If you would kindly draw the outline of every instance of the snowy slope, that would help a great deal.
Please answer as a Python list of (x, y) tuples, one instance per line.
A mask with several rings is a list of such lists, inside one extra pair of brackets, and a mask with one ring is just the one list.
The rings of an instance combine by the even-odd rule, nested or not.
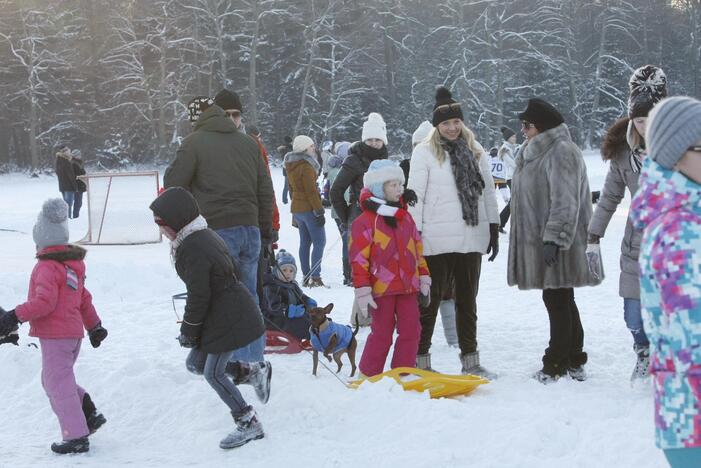
[[(89, 392), (109, 421), (91, 440), (91, 452), (84, 456), (61, 458), (50, 453), (49, 444), (59, 438), (58, 425), (40, 385), (40, 351), (26, 345), (37, 340), (27, 337), (28, 326), (21, 326), (21, 347), (0, 346), (0, 400), (4, 408), (0, 422), (0, 467), (135, 466), (347, 467), (354, 466), (415, 467), (460, 466), (491, 467), (665, 467), (662, 454), (654, 447), (651, 387), (630, 389), (628, 379), (634, 363), (632, 340), (623, 320), (622, 301), (618, 296), (618, 254), (629, 202), (627, 198), (615, 216), (602, 244), (607, 279), (601, 287), (576, 290), (584, 328), (590, 378), (583, 384), (566, 379), (546, 387), (532, 380), (548, 338), (547, 315), (538, 292), (522, 292), (506, 286), (507, 237), (502, 236), (501, 253), (494, 263), (483, 262), (479, 299), (479, 338), (483, 365), (501, 374), (499, 380), (479, 388), (472, 396), (457, 400), (430, 400), (426, 394), (407, 393), (388, 381), (351, 391), (321, 368), (318, 378), (312, 377), (310, 355), (271, 356), (274, 369), (273, 392), (268, 406), (259, 405), (250, 387), (241, 387), (245, 397), (258, 408), (267, 438), (233, 451), (220, 451), (217, 443), (234, 426), (226, 408), (202, 378), (188, 374), (183, 363), (187, 353), (174, 339), (178, 332), (170, 296), (185, 290), (170, 264), (168, 244), (124, 247), (89, 247), (87, 283), (110, 336), (98, 351), (85, 344), (76, 368), (78, 380)], [(0, 176), (0, 229), (13, 229), (29, 233), (44, 198), (58, 195), (54, 177), (31, 179), (21, 175)], [(0, 231), (0, 305), (9, 309), (23, 300), (34, 261), (31, 235)], [(347, 323), (353, 292), (341, 284), (341, 244), (335, 224), (328, 215), (326, 256), (321, 274), (331, 289), (307, 291), (321, 304), (335, 302), (333, 316), (336, 321)], [(434, 368), (455, 374), (461, 370), (455, 349), (448, 348), (437, 325), (432, 349)], [(290, 227), (289, 207), (281, 204), (283, 228), (281, 246), (297, 254), (297, 231)], [(600, 189), (607, 169), (596, 153), (586, 154), (592, 189)], [(72, 239), (80, 239), (85, 232), (85, 218), (71, 221)], [(282, 187), (281, 169), (272, 169), (279, 200)], [(360, 331), (358, 359), (368, 331)]]

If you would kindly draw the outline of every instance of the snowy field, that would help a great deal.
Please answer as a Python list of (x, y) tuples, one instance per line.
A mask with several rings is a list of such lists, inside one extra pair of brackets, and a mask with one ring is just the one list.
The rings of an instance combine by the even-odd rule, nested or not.
[[(548, 340), (548, 319), (539, 292), (521, 292), (506, 285), (508, 237), (502, 235), (500, 253), (494, 264), (484, 261), (480, 286), (478, 335), (483, 366), (500, 374), (500, 379), (478, 388), (471, 396), (453, 400), (430, 400), (426, 394), (408, 393), (389, 380), (350, 391), (322, 368), (317, 378), (312, 377), (310, 355), (270, 356), (274, 368), (272, 396), (267, 406), (258, 404), (251, 387), (241, 387), (245, 398), (257, 407), (267, 437), (231, 451), (220, 450), (217, 442), (235, 427), (226, 407), (202, 378), (187, 373), (184, 363), (187, 352), (175, 342), (178, 330), (170, 296), (185, 290), (170, 263), (168, 244), (88, 247), (87, 285), (110, 336), (97, 351), (85, 342), (76, 367), (78, 382), (87, 389), (109, 422), (92, 437), (90, 453), (70, 457), (53, 455), (48, 446), (60, 438), (59, 428), (40, 383), (40, 351), (28, 345), (38, 340), (27, 337), (28, 325), (21, 326), (20, 346), (0, 346), (0, 399), (3, 409), (0, 419), (0, 467), (195, 467), (435, 467), (666, 467), (662, 453), (653, 446), (652, 387), (630, 389), (629, 376), (635, 363), (631, 337), (623, 321), (622, 300), (618, 297), (619, 249), (629, 204), (627, 198), (613, 219), (602, 245), (607, 280), (600, 286), (575, 291), (585, 332), (585, 350), (589, 353), (588, 380), (582, 384), (566, 378), (548, 387), (531, 380)], [(31, 179), (23, 175), (0, 175), (0, 228), (29, 232), (45, 198), (59, 196), (55, 177)], [(31, 234), (0, 231), (0, 305), (10, 309), (25, 299), (29, 276), (35, 261)], [(335, 224), (327, 214), (327, 249), (321, 274), (331, 289), (306, 291), (322, 305), (334, 301), (333, 320), (347, 324), (353, 292), (342, 285), (341, 244)], [(432, 349), (434, 368), (447, 373), (459, 373), (458, 351), (447, 346), (438, 324)], [(298, 237), (290, 222), (289, 206), (280, 204), (283, 225), (280, 245), (297, 255)], [(592, 190), (601, 189), (607, 168), (596, 153), (586, 154)], [(87, 231), (87, 219), (71, 220), (71, 240), (81, 239)], [(282, 191), (281, 169), (272, 169), (278, 201)], [(368, 330), (359, 333), (359, 359)], [(146, 207), (151, 197), (141, 200)]]

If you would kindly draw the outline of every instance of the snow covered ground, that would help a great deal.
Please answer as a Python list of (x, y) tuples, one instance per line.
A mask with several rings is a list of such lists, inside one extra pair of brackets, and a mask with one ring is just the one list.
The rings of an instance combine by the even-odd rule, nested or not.
[[(269, 404), (259, 405), (250, 387), (241, 387), (245, 397), (258, 409), (267, 437), (232, 451), (219, 450), (218, 443), (234, 426), (226, 407), (202, 378), (189, 374), (183, 365), (187, 352), (174, 341), (178, 331), (170, 297), (185, 290), (170, 263), (168, 244), (88, 247), (87, 283), (110, 336), (97, 351), (85, 343), (76, 370), (78, 380), (89, 392), (109, 422), (91, 438), (90, 454), (63, 458), (50, 453), (49, 444), (59, 438), (58, 424), (40, 384), (40, 352), (27, 344), (38, 341), (27, 336), (28, 326), (21, 326), (21, 347), (0, 346), (0, 400), (3, 410), (0, 420), (0, 467), (137, 466), (344, 467), (349, 466), (420, 467), (472, 466), (477, 467), (666, 467), (662, 454), (654, 447), (651, 387), (631, 389), (628, 381), (634, 362), (631, 337), (623, 322), (622, 301), (617, 295), (619, 247), (630, 201), (626, 199), (613, 219), (602, 245), (607, 280), (602, 286), (575, 291), (585, 332), (589, 379), (584, 384), (566, 379), (547, 387), (532, 380), (549, 337), (547, 315), (538, 292), (521, 292), (506, 285), (508, 236), (501, 237), (501, 251), (494, 264), (484, 261), (480, 288), (478, 334), (483, 365), (501, 374), (499, 379), (481, 387), (469, 397), (453, 400), (430, 400), (426, 394), (408, 393), (389, 380), (350, 391), (322, 368), (317, 378), (312, 377), (310, 355), (270, 356), (274, 368), (273, 391)], [(0, 175), (0, 228), (30, 232), (44, 198), (58, 196), (56, 179), (45, 176), (35, 180), (22, 175)], [(0, 231), (0, 305), (10, 309), (25, 298), (34, 252), (31, 234)], [(333, 319), (347, 324), (352, 300), (352, 289), (342, 286), (341, 244), (335, 224), (328, 215), (326, 252), (322, 274), (330, 289), (308, 291), (321, 305), (334, 301)], [(434, 367), (446, 373), (459, 373), (458, 350), (448, 348), (438, 325), (432, 349)], [(283, 227), (280, 245), (298, 255), (297, 231), (290, 226), (289, 206), (281, 205)], [(601, 189), (607, 168), (594, 152), (586, 154), (592, 190)], [(86, 218), (71, 221), (71, 240), (77, 240), (86, 233)], [(272, 169), (279, 201), (282, 188), (281, 169)], [(359, 358), (368, 330), (359, 333)]]

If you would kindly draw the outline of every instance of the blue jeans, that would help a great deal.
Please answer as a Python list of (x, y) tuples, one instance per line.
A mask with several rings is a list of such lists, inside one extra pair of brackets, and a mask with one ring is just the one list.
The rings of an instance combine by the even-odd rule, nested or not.
[(648, 347), (650, 344), (643, 327), (643, 323), (641, 315), (641, 303), (639, 299), (624, 298), (624, 320), (632, 335), (636, 346), (643, 347)]
[(226, 374), (226, 367), (232, 355), (231, 351), (218, 354), (209, 354), (197, 348), (195, 348), (190, 351), (186, 361), (186, 366), (189, 371), (198, 375), (204, 375), (206, 380), (217, 393), (221, 399), (230, 409), (233, 416), (236, 417), (243, 415), (247, 410), (248, 406), (237, 387), (233, 382)]
[[(300, 237), (299, 255), (302, 272), (305, 279), (310, 278), (321, 278), (321, 262), (326, 242), (325, 227), (318, 224), (316, 217), (312, 211), (307, 212), (294, 213), (293, 216), (298, 225)], [(310, 263), (310, 249), (313, 244), (313, 249), (311, 252), (311, 266)]]
[[(226, 243), (230, 254), (237, 266), (241, 275), (240, 279), (246, 286), (257, 304), (259, 303), (257, 292), (257, 276), (258, 264), (261, 248), (260, 229), (255, 226), (236, 226), (215, 231)], [(247, 362), (257, 362), (264, 361), (265, 333), (261, 337), (248, 345), (233, 351), (232, 359)]]
[(692, 447), (694, 448), (670, 449), (664, 450), (664, 453), (669, 463), (671, 468), (696, 468), (701, 467), (701, 447)]
[(73, 217), (73, 207), (75, 200), (75, 196), (76, 192), (71, 191), (67, 191), (65, 192), (61, 192), (63, 200), (65, 201), (68, 206), (68, 217), (71, 218)]

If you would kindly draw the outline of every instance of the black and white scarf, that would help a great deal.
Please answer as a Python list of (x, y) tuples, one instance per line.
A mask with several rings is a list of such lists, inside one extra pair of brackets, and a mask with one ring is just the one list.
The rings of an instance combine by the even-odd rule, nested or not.
[(361, 204), (364, 209), (375, 213), (383, 218), (387, 225), (394, 229), (397, 227), (397, 222), (405, 217), (408, 213), (406, 209), (407, 205), (413, 206), (417, 202), (417, 197), (414, 190), (406, 189), (399, 202), (387, 202), (386, 200), (372, 196), (368, 197), (361, 197)]
[(485, 187), (485, 183), (480, 171), (477, 159), (468, 146), (467, 142), (463, 138), (459, 138), (453, 141), (442, 139), (442, 147), (448, 152), (458, 192), (458, 196), (462, 206), (463, 218), (467, 225), (476, 227), (479, 223), (479, 215), (478, 213), (479, 201)]

